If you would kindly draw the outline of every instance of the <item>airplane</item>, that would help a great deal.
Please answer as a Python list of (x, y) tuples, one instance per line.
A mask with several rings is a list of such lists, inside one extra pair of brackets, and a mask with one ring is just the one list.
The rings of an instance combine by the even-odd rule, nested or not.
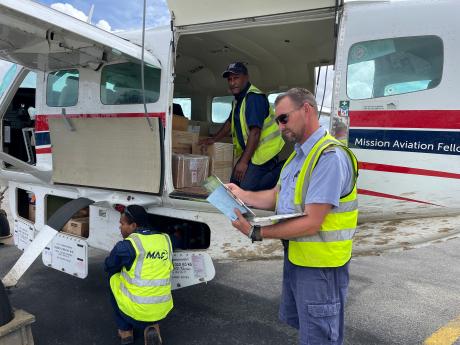
[[(292, 87), (304, 87), (315, 91), (315, 70), (334, 65), (333, 97), (330, 118), (330, 132), (353, 149), (360, 163), (359, 190), (360, 222), (440, 215), (458, 214), (460, 189), (460, 104), (454, 92), (457, 81), (460, 25), (455, 15), (460, 9), (460, 3), (453, 0), (344, 2), (340, 0), (286, 1), (266, 0), (263, 7), (256, 2), (233, 3), (230, 10), (223, 0), (190, 2), (168, 0), (172, 26), (126, 32), (111, 33), (29, 0), (0, 0), (0, 58), (13, 62), (0, 87), (0, 115), (2, 141), (0, 179), (8, 186), (15, 244), (25, 252), (4, 280), (5, 285), (15, 285), (20, 277), (41, 252), (44, 264), (81, 278), (87, 276), (88, 246), (109, 251), (119, 239), (117, 205), (141, 204), (147, 208), (154, 222), (184, 240), (177, 253), (187, 262), (188, 274), (177, 274), (177, 288), (210, 280), (214, 275), (213, 259), (269, 258), (283, 252), (278, 242), (268, 240), (254, 246), (233, 229), (228, 219), (209, 204), (198, 183), (179, 184), (192, 176), (206, 176), (210, 169), (197, 161), (177, 176), (177, 159), (185, 159), (199, 136), (212, 136), (229, 115), (232, 99), (220, 72), (231, 62), (242, 61), (247, 65), (253, 83), (266, 92), (270, 99)], [(67, 221), (80, 212), (87, 217), (88, 233), (78, 237), (60, 230)], [(174, 104), (181, 104), (190, 120), (174, 114)], [(64, 246), (72, 248), (70, 261), (62, 251)], [(232, 159), (226, 158), (224, 168), (232, 170)], [(271, 215), (268, 211), (254, 210), (259, 215)]]

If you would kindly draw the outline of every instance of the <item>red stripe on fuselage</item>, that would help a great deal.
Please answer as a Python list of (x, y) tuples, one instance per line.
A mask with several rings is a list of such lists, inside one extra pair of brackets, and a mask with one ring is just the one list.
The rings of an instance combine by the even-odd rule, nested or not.
[(366, 111), (349, 110), (350, 122), (350, 127), (360, 127), (395, 128), (412, 128), (447, 129), (460, 129), (460, 110), (378, 110)]
[(50, 147), (46, 147), (48, 148), (36, 148), (36, 154), (43, 154), (52, 153), (52, 148)]
[[(64, 116), (68, 118), (135, 118), (146, 117), (145, 113), (106, 113), (102, 114), (68, 114)], [(62, 118), (64, 117), (62, 114), (53, 114), (47, 115), (41, 114), (43, 115), (37, 115), (35, 119), (35, 131), (49, 131), (48, 118)], [(159, 113), (148, 113), (147, 117), (154, 118), (160, 118), (164, 126), (165, 123), (165, 115), (164, 111)]]
[(442, 205), (440, 205), (428, 202), (402, 197), (395, 195), (387, 194), (364, 189), (359, 189), (358, 187), (358, 193), (362, 195), (365, 195), (379, 197), (397, 200), (412, 202), (430, 205), (437, 206), (441, 206), (442, 208)]
[(424, 169), (415, 168), (400, 166), (382, 164), (374, 163), (363, 162), (359, 162), (359, 168), (365, 170), (381, 171), (386, 172), (406, 174), (416, 175), (437, 177), (446, 178), (460, 179), (460, 174), (440, 171)]

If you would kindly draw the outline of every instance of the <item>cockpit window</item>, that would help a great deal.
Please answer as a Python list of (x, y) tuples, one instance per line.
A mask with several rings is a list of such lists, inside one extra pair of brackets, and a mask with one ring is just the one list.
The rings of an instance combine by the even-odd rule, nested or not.
[(63, 70), (52, 72), (48, 74), (47, 84), (46, 101), (47, 105), (51, 107), (67, 107), (76, 105), (78, 100), (79, 84), (79, 74), (78, 70), (73, 69), (71, 70)]
[[(126, 104), (142, 104), (143, 100), (141, 80), (141, 64), (130, 62), (108, 65), (102, 69), (101, 76), (100, 94), (102, 103), (107, 105)], [(159, 100), (160, 93), (160, 84), (161, 70), (145, 63), (144, 68), (145, 103), (153, 103)]]

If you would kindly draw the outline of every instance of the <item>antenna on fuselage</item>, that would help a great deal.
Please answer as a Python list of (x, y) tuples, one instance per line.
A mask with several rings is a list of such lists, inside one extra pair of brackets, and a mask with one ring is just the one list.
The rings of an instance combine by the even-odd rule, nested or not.
[(94, 11), (94, 4), (92, 4), (88, 15), (87, 22), (87, 23), (91, 24), (92, 18)]

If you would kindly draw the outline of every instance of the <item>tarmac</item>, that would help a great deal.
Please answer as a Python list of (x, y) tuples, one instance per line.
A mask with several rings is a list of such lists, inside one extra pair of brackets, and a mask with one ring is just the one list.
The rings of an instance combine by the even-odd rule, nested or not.
[[(232, 344), (236, 345), (291, 344), (296, 342), (296, 331), (279, 323), (276, 317), (282, 266), (280, 260), (263, 260), (236, 264), (225, 262), (215, 262), (217, 275), (207, 288), (201, 285), (174, 291), (175, 309), (161, 328), (169, 344), (205, 345)], [(35, 345), (119, 344), (107, 295), (106, 279), (102, 269), (105, 252), (91, 248), (89, 274), (88, 278), (81, 280), (48, 268), (38, 259), (20, 280), (18, 286), (11, 290), (10, 301), (15, 308), (24, 309), (36, 316), (38, 320), (32, 325)], [(381, 255), (386, 252), (404, 251), (460, 237), (460, 220), (460, 216), (422, 218), (380, 222), (369, 222), (359, 225), (355, 238), (353, 256), (358, 257)], [(7, 243), (0, 246), (0, 277), (4, 276), (21, 254), (10, 237), (2, 241)], [(143, 344), (142, 334), (136, 334), (135, 345)], [(222, 301), (233, 301), (224, 309), (220, 308)], [(352, 336), (351, 344), (358, 344)], [(348, 332), (353, 335), (353, 329)], [(184, 341), (184, 334), (188, 340)], [(369, 344), (373, 342), (358, 343)]]
[(455, 216), (433, 217), (402, 220), (395, 220), (379, 222), (368, 222), (359, 225), (354, 239), (353, 256), (379, 255), (384, 252), (407, 250), (425, 246), (430, 244), (455, 238), (460, 236), (460, 215)]

